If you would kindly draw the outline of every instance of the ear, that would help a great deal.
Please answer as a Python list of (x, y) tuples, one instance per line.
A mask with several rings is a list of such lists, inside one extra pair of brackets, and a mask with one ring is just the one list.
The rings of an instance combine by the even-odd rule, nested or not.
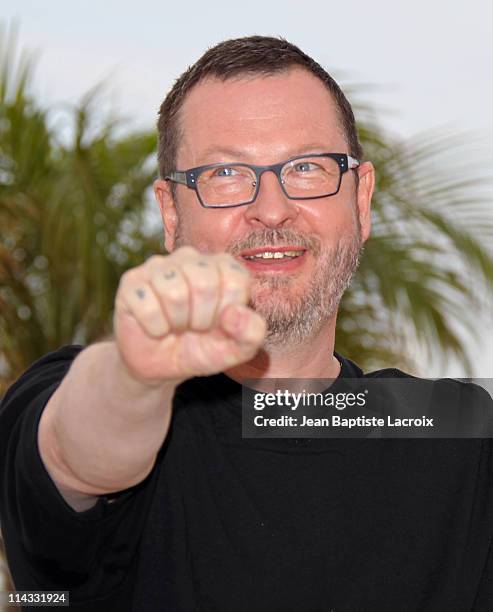
[(359, 219), (361, 227), (361, 236), (364, 243), (367, 240), (370, 234), (371, 226), (371, 201), (375, 184), (375, 173), (373, 165), (371, 162), (364, 162), (359, 166), (357, 170), (359, 178), (359, 182), (357, 192), (357, 202), (359, 214)]
[(159, 206), (163, 223), (165, 242), (165, 247), (168, 252), (172, 252), (174, 248), (176, 231), (178, 221), (178, 217), (170, 182), (162, 179), (158, 179), (153, 184), (155, 196)]

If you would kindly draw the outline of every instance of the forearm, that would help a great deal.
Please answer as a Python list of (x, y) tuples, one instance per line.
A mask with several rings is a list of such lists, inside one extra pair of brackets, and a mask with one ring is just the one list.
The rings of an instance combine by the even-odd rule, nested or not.
[(121, 360), (115, 342), (105, 342), (90, 346), (78, 355), (60, 386), (48, 402), (40, 421), (38, 439), (41, 457), (49, 473), (62, 492), (71, 491), (89, 495), (99, 495), (127, 488), (143, 480), (151, 470), (158, 452), (167, 434), (171, 416), (171, 407), (176, 383), (167, 380), (158, 386), (150, 386), (140, 382), (131, 377)]

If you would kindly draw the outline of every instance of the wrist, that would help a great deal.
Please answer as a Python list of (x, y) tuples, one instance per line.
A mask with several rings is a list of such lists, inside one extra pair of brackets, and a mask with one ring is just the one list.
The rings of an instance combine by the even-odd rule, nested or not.
[(147, 378), (135, 372), (126, 362), (120, 351), (115, 341), (110, 341), (108, 347), (110, 363), (117, 380), (119, 380), (123, 391), (131, 394), (139, 396), (143, 393), (173, 390), (184, 380), (176, 379), (165, 379)]

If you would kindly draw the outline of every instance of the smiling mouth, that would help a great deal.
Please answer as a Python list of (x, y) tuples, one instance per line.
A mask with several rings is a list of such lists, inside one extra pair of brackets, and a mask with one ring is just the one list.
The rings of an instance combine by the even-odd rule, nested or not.
[(250, 255), (243, 255), (242, 257), (247, 260), (253, 261), (272, 260), (294, 259), (304, 254), (306, 249), (300, 249), (298, 250), (274, 251), (266, 251), (260, 252)]

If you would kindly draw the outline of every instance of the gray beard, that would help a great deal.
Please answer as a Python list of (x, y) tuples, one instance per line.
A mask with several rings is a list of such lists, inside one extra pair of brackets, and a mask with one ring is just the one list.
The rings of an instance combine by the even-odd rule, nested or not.
[[(303, 295), (289, 295), (290, 283), (297, 283), (296, 279), (273, 277), (260, 274), (255, 275), (249, 306), (265, 318), (267, 326), (266, 348), (283, 347), (303, 344), (318, 334), (326, 323), (335, 317), (342, 295), (349, 285), (359, 262), (362, 246), (359, 223), (356, 217), (355, 231), (351, 236), (340, 239), (336, 246), (322, 248), (318, 239), (290, 230), (263, 230), (252, 234), (234, 245), (228, 250), (234, 255), (245, 249), (260, 247), (267, 244), (275, 246), (291, 244), (306, 246), (315, 258), (315, 272)], [(266, 299), (259, 299), (259, 292), (270, 294)]]

